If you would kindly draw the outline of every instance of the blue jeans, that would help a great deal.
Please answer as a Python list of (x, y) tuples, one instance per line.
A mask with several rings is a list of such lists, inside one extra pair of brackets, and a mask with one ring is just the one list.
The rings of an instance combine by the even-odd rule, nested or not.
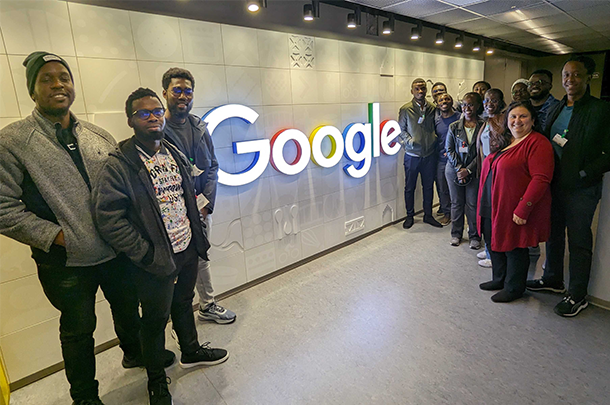
[(447, 216), (451, 216), (451, 200), (449, 187), (447, 181), (445, 174), (445, 168), (448, 163), (440, 159), (439, 158), (437, 165), (437, 171), (435, 180), (437, 191), (439, 198), (439, 211)]
[(423, 192), (423, 208), (425, 216), (432, 216), (432, 208), (434, 181), (436, 173), (436, 168), (437, 157), (436, 153), (424, 158), (411, 156), (406, 153), (404, 157), (405, 177), (405, 189), (404, 193), (407, 216), (412, 217), (415, 215), (414, 202), (414, 196), (418, 175), (421, 174), (421, 181)]
[(456, 184), (457, 174), (454, 167), (450, 164), (447, 164), (445, 173), (451, 196), (451, 217), (452, 223), (451, 236), (454, 237), (462, 238), (464, 229), (464, 215), (466, 215), (468, 222), (468, 235), (470, 240), (480, 240), (477, 228), (477, 200), (479, 184), (477, 179), (473, 179), (467, 186), (461, 186)]

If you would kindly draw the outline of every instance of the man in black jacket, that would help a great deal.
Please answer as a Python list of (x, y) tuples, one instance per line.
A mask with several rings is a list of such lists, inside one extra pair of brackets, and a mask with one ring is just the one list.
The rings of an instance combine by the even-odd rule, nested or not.
[[(198, 207), (201, 213), (203, 230), (209, 240), (211, 231), (211, 215), (214, 209), (217, 187), (218, 173), (218, 163), (214, 153), (214, 147), (205, 122), (200, 118), (190, 113), (193, 104), (195, 81), (191, 73), (187, 70), (180, 68), (171, 68), (162, 77), (163, 95), (167, 102), (165, 134), (165, 138), (187, 156), (194, 166), (195, 173), (194, 182)], [(199, 319), (203, 321), (213, 321), (220, 324), (228, 324), (234, 322), (236, 318), (235, 313), (219, 305), (215, 302), (209, 261), (201, 259), (199, 263), (196, 286), (199, 297), (200, 308), (198, 314)]]
[(552, 189), (553, 200), (551, 218), (551, 235), (547, 245), (547, 266), (541, 279), (527, 281), (527, 288), (533, 291), (565, 292), (563, 280), (563, 267), (565, 248), (565, 231), (567, 227), (569, 250), (569, 287), (568, 294), (554, 309), (558, 315), (569, 317), (575, 316), (588, 306), (586, 299), (591, 267), (593, 238), (591, 227), (594, 214), (601, 197), (603, 174), (610, 169), (610, 128), (607, 121), (610, 116), (610, 105), (590, 95), (589, 84), (595, 69), (595, 62), (588, 57), (578, 56), (566, 61), (562, 71), (562, 83), (567, 94), (548, 117), (545, 131), (552, 141), (556, 160)]
[(219, 364), (229, 357), (228, 351), (199, 345), (192, 309), (198, 259), (207, 259), (208, 242), (202, 231), (191, 176), (191, 167), (185, 156), (164, 139), (165, 110), (158, 96), (150, 89), (139, 88), (130, 95), (126, 103), (127, 122), (134, 130), (135, 136), (120, 143), (116, 151), (111, 153), (100, 172), (93, 189), (92, 201), (95, 221), (102, 237), (118, 252), (124, 253), (132, 262), (130, 269), (142, 310), (141, 338), (144, 361), (149, 379), (148, 388), (151, 405), (168, 405), (172, 402), (161, 357), (165, 344), (165, 330), (170, 314), (182, 353), (180, 364), (183, 368)]

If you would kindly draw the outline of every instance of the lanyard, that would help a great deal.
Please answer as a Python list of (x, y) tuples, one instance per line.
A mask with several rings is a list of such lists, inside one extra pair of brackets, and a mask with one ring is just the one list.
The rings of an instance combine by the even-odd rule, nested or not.
[(565, 138), (568, 132), (568, 131), (567, 127), (565, 130), (564, 128), (563, 135), (562, 133), (561, 138)]

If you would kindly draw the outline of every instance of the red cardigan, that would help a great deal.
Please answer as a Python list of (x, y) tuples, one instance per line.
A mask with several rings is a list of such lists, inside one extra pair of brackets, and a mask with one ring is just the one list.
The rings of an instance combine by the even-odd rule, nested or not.
[[(493, 164), (491, 199), (492, 230), (491, 250), (501, 252), (506, 252), (518, 248), (532, 247), (548, 239), (550, 232), (551, 199), (550, 184), (553, 176), (554, 164), (554, 154), (550, 141), (539, 133), (533, 132), (517, 145), (505, 151)], [(487, 175), (490, 171), (490, 166), (497, 152), (488, 156), (483, 163), (478, 196), (480, 202)], [(525, 225), (518, 225), (513, 222), (513, 214), (527, 221)], [(481, 221), (478, 221), (479, 234), (481, 231)], [(480, 203), (476, 210), (480, 217)]]

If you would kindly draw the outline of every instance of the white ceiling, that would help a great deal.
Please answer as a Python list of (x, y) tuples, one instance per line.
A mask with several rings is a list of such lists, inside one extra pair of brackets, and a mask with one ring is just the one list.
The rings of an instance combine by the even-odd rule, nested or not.
[(433, 23), (450, 27), (470, 33), (498, 39), (536, 50), (557, 54), (606, 50), (610, 48), (610, 0), (431, 0), (347, 0), (374, 8), (419, 19)]

